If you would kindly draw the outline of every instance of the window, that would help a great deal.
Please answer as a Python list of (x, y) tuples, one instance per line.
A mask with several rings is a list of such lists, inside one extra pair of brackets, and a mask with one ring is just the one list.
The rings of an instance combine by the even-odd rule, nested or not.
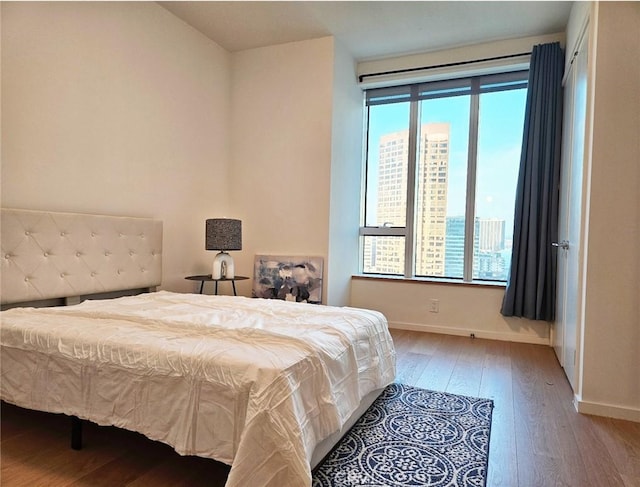
[(360, 230), (363, 273), (456, 279), (467, 281), (480, 280), (506, 281), (511, 255), (514, 205), (522, 138), (528, 71), (367, 90), (367, 147), (364, 207), (364, 223)]

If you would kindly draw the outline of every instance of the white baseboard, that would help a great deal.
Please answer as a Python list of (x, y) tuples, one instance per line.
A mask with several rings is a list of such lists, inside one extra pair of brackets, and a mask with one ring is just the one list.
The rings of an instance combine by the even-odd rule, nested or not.
[(460, 328), (401, 322), (389, 322), (389, 328), (442, 334), (446, 334), (460, 336), (469, 336), (473, 334), (475, 338), (481, 338), (522, 343), (549, 345), (551, 344), (549, 337), (540, 337), (536, 335), (530, 334), (491, 331), (466, 328)]
[(640, 409), (593, 402), (585, 401), (576, 396), (574, 399), (574, 405), (577, 411), (582, 414), (601, 416), (636, 422), (640, 422)]

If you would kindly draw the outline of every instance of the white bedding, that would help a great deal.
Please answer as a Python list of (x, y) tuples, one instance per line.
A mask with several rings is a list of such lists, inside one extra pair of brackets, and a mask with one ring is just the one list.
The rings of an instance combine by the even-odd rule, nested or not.
[(299, 487), (311, 484), (310, 460), (314, 447), (323, 439), (340, 428), (365, 395), (392, 382), (395, 376), (395, 353), (385, 318), (378, 311), (320, 306), (271, 300), (172, 293), (163, 291), (134, 297), (85, 302), (76, 306), (53, 308), (19, 308), (1, 312), (1, 399), (23, 407), (78, 416), (105, 425), (114, 425), (139, 432), (173, 446), (181, 454), (211, 457), (231, 465), (227, 487)]

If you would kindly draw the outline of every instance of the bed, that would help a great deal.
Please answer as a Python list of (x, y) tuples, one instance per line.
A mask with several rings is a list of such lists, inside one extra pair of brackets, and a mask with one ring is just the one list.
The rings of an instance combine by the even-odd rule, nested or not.
[[(2, 286), (0, 398), (17, 406), (78, 417), (103, 425), (113, 425), (142, 433), (148, 437), (169, 444), (180, 454), (212, 458), (231, 465), (227, 487), (261, 486), (296, 487), (311, 485), (311, 470), (374, 399), (395, 378), (395, 354), (384, 316), (374, 311), (240, 297), (199, 295), (155, 290), (161, 283), (162, 223), (157, 220), (2, 209)], [(133, 296), (120, 296), (122, 290), (134, 290)], [(45, 308), (30, 305), (45, 303)]]

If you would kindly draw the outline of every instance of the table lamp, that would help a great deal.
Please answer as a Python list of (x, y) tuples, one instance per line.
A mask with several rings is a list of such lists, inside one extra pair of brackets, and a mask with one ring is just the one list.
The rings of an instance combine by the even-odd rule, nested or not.
[(235, 278), (233, 258), (226, 252), (232, 250), (242, 250), (242, 238), (241, 221), (236, 219), (220, 218), (206, 219), (205, 242), (206, 250), (216, 250), (220, 252), (214, 258), (212, 270), (212, 279), (230, 279)]

